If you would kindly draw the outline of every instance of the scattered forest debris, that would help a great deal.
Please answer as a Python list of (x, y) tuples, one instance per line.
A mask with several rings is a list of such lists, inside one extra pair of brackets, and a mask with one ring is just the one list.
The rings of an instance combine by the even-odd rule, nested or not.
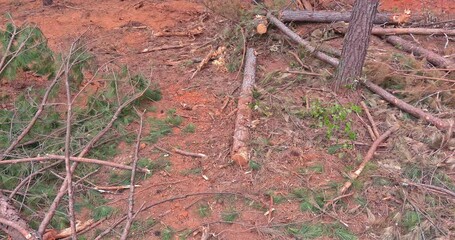
[(255, 83), (256, 65), (256, 58), (255, 53), (253, 48), (248, 48), (246, 52), (246, 57), (244, 75), (243, 83), (241, 89), (238, 101), (238, 109), (233, 138), (233, 142), (231, 154), (231, 159), (239, 165), (244, 166), (248, 164), (249, 160), (249, 149), (248, 144), (250, 135), (249, 133), (249, 129), (251, 121), (251, 110), (250, 105), (253, 100), (252, 91)]
[(206, 56), (200, 63), (196, 69), (193, 73), (189, 80), (192, 80), (201, 69), (211, 60), (217, 58), (217, 57), (222, 58), (225, 53), (226, 47), (222, 46), (219, 46), (215, 52), (212, 48), (210, 51)]
[[(64, 160), (66, 156), (54, 155), (45, 155), (47, 156), (17, 159), (13, 159), (5, 160), (0, 162), (0, 165), (7, 164), (14, 164), (34, 161), (35, 162), (54, 160)], [(134, 169), (130, 166), (124, 165), (113, 162), (94, 159), (81, 157), (70, 157), (70, 160), (76, 162), (89, 163), (103, 165), (121, 169), (130, 170)], [(150, 170), (149, 170), (145, 168), (138, 168), (138, 171), (145, 173), (150, 173)]]
[(372, 129), (373, 132), (375, 137), (373, 140), (378, 139), (380, 135), (374, 120), (371, 114), (370, 113), (368, 108), (364, 101), (360, 102), (361, 106), (365, 112), (365, 115), (366, 113), (368, 119), (370, 122)]
[(194, 36), (202, 34), (204, 30), (204, 28), (200, 26), (196, 27), (187, 31), (172, 31), (174, 32), (168, 31), (162, 31), (152, 34), (156, 37), (166, 37), (177, 36), (181, 36), (194, 37)]
[(140, 52), (138, 53), (148, 53), (157, 51), (173, 49), (183, 48), (190, 45), (191, 44), (181, 44), (177, 45), (166, 45), (158, 47), (152, 48), (146, 48), (144, 49)]
[[(379, 95), (392, 104), (396, 106), (402, 110), (411, 114), (416, 117), (420, 118), (430, 123), (435, 125), (439, 129), (445, 131), (449, 131), (451, 124), (447, 121), (431, 115), (431, 114), (423, 112), (424, 111), (413, 106), (396, 97), (377, 85), (370, 81), (365, 79), (360, 81), (358, 81), (371, 91)], [(266, 16), (268, 16), (269, 20), (273, 23), (284, 33), (288, 36), (294, 41), (299, 44), (311, 51), (314, 51), (315, 49), (310, 43), (304, 40), (294, 32), (288, 28), (270, 13)], [(339, 63), (338, 59), (329, 56), (321, 52), (316, 52), (315, 57), (333, 66), (333, 67), (337, 67)]]

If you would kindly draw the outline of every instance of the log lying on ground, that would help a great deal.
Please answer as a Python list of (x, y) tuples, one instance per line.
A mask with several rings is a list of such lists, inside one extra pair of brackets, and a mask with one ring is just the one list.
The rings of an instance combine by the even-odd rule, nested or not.
[[(284, 22), (308, 22), (329, 23), (336, 22), (340, 21), (349, 22), (351, 17), (351, 12), (320, 11), (311, 11), (299, 10), (301, 11), (283, 10), (280, 15), (280, 19)], [(405, 13), (401, 14), (377, 13), (373, 23), (376, 24), (398, 24), (407, 23), (411, 16)]]
[[(402, 110), (409, 113), (418, 118), (420, 118), (436, 126), (438, 129), (451, 132), (451, 124), (449, 121), (435, 117), (430, 114), (425, 112), (420, 109), (413, 106), (401, 100), (389, 93), (385, 90), (373, 83), (367, 80), (359, 82), (370, 90), (374, 92), (384, 98), (385, 100), (401, 109)], [(309, 43), (300, 38), (297, 34), (288, 28), (281, 22), (269, 13), (268, 16), (269, 20), (273, 23), (285, 34), (297, 43), (306, 48), (309, 44)], [(317, 52), (315, 55), (318, 59), (326, 62), (334, 67), (338, 67), (339, 63), (338, 59), (329, 56), (321, 52)], [(314, 51), (314, 47), (310, 46), (307, 50)]]
[(420, 57), (425, 58), (429, 62), (435, 65), (436, 66), (444, 68), (453, 68), (455, 67), (455, 63), (443, 57), (436, 53), (416, 45), (400, 37), (396, 36), (386, 36), (386, 41), (398, 48), (405, 51), (413, 54)]
[(247, 165), (249, 161), (249, 152), (248, 143), (250, 135), (249, 132), (249, 128), (251, 121), (251, 110), (250, 105), (253, 100), (252, 93), (253, 87), (255, 82), (256, 62), (256, 57), (253, 48), (248, 48), (246, 52), (246, 58), (245, 65), (243, 82), (240, 94), (238, 101), (238, 110), (233, 139), (233, 144), (231, 154), (231, 159), (235, 162), (241, 166)]
[(388, 28), (374, 27), (372, 30), (372, 34), (375, 35), (401, 35), (405, 34), (426, 35), (441, 35), (454, 36), (455, 34), (455, 30), (451, 29), (435, 28)]

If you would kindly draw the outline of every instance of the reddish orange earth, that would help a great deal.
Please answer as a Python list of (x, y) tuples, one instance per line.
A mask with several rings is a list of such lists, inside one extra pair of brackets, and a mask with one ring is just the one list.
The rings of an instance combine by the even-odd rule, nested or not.
[[(158, 146), (171, 150), (176, 147), (193, 152), (203, 153), (210, 157), (206, 159), (191, 158), (174, 153), (170, 155), (156, 150), (152, 144), (143, 144), (140, 153), (141, 157), (153, 159), (164, 158), (171, 162), (171, 169), (158, 172), (140, 183), (135, 200), (137, 207), (188, 194), (206, 192), (210, 194), (185, 198), (158, 205), (138, 215), (137, 220), (144, 221), (154, 218), (159, 224), (136, 236), (137, 239), (159, 239), (166, 227), (172, 228), (178, 235), (191, 229), (190, 239), (201, 239), (202, 226), (209, 226), (209, 232), (221, 239), (244, 239), (291, 238), (284, 232), (276, 232), (275, 229), (289, 223), (299, 223), (306, 221), (329, 223), (338, 222), (330, 216), (301, 212), (297, 201), (288, 196), (293, 190), (304, 187), (310, 189), (327, 188), (330, 183), (344, 181), (345, 161), (307, 145), (309, 138), (288, 129), (281, 129), (278, 122), (257, 116), (259, 123), (253, 131), (253, 141), (257, 149), (251, 154), (265, 157), (257, 161), (264, 162), (259, 172), (242, 169), (229, 163), (229, 155), (234, 125), (236, 102), (232, 99), (223, 107), (233, 91), (240, 86), (240, 79), (236, 79), (236, 73), (228, 73), (214, 66), (202, 69), (192, 81), (188, 80), (197, 64), (183, 65), (189, 59), (204, 58), (215, 36), (227, 28), (228, 22), (221, 17), (208, 12), (201, 1), (163, 1), (159, 0), (139, 1), (106, 0), (102, 1), (55, 1), (52, 7), (41, 7), (41, 1), (12, 1), (0, 0), (0, 12), (10, 12), (17, 23), (30, 22), (36, 23), (48, 38), (50, 47), (57, 52), (64, 52), (74, 38), (82, 34), (91, 42), (90, 50), (100, 64), (115, 58), (118, 65), (127, 64), (132, 71), (144, 73), (160, 86), (164, 96), (161, 101), (151, 104), (157, 108), (155, 112), (147, 112), (147, 117), (163, 118), (169, 109), (176, 109), (176, 113), (184, 118), (183, 126), (194, 124), (197, 130), (194, 134), (182, 132), (181, 128), (174, 128), (172, 135), (160, 139)], [(455, 12), (454, 0), (417, 1), (390, 0), (381, 2), (381, 10), (400, 11), (407, 9), (417, 12), (430, 11), (436, 14)], [(346, 212), (337, 215), (359, 239), (370, 239), (366, 213), (351, 215)], [(110, 218), (98, 228), (106, 229), (122, 214), (126, 213), (128, 192), (120, 194), (106, 194), (107, 204), (118, 209), (118, 214)], [(261, 74), (285, 67), (289, 64), (280, 54), (273, 55), (259, 49), (259, 64), (264, 68)], [(385, 216), (389, 210), (388, 205), (396, 203), (381, 200), (387, 197), (374, 192), (369, 192), (371, 209), (379, 216)], [(177, 37), (154, 37), (155, 33), (165, 31), (182, 31), (202, 26), (204, 31), (201, 35)], [(118, 147), (120, 154), (111, 161), (125, 164), (130, 164), (134, 146), (122, 142)], [(143, 49), (176, 44), (187, 44), (184, 48), (139, 54)], [(43, 87), (46, 82), (24, 75), (21, 81), (26, 85)], [(221, 216), (228, 211), (235, 211), (239, 216), (234, 224), (226, 224)], [(324, 170), (323, 174), (301, 174), (299, 170), (320, 165)], [(354, 198), (347, 198), (342, 208), (354, 211), (360, 206)], [(21, 88), (9, 83), (3, 83), (0, 89), (13, 93), (21, 92)], [(279, 204), (270, 204), (270, 197), (266, 193), (278, 196), (283, 195), (285, 200)], [(197, 210), (200, 205), (208, 206), (210, 214), (206, 217), (201, 217)], [(107, 179), (112, 170), (103, 168), (97, 179)], [(226, 195), (222, 197), (216, 192), (237, 192), (243, 195)], [(296, 98), (303, 97), (303, 91), (295, 93)], [(184, 105), (193, 106), (192, 110), (184, 109)], [(89, 218), (87, 213), (77, 218)], [(7, 19), (2, 18), (0, 22), (3, 26)], [(324, 95), (316, 90), (313, 94)], [(137, 128), (137, 123), (130, 128)], [(366, 148), (359, 148), (360, 153)]]

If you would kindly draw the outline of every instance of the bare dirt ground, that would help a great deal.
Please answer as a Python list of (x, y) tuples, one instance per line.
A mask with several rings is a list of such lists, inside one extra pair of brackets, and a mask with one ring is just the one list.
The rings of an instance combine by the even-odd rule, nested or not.
[[(187, 60), (203, 58), (210, 50), (209, 46), (225, 45), (231, 52), (233, 45), (218, 38), (233, 25), (221, 16), (208, 10), (201, 1), (162, 1), (158, 0), (138, 1), (107, 0), (103, 1), (56, 1), (52, 7), (41, 7), (41, 1), (12, 1), (0, 0), (0, 12), (9, 12), (18, 24), (26, 21), (36, 23), (47, 38), (53, 51), (64, 52), (73, 39), (85, 32), (98, 65), (115, 58), (117, 65), (126, 64), (134, 71), (143, 73), (158, 84), (163, 94), (163, 100), (149, 104), (157, 109), (146, 113), (147, 118), (164, 118), (171, 108), (184, 119), (180, 127), (174, 127), (171, 134), (160, 139), (157, 145), (170, 151), (175, 147), (208, 155), (207, 159), (192, 158), (173, 153), (169, 155), (154, 148), (153, 144), (143, 143), (139, 156), (144, 158), (169, 160), (170, 166), (141, 181), (135, 198), (137, 207), (142, 205), (193, 193), (206, 192), (210, 194), (184, 198), (158, 205), (138, 215), (137, 221), (144, 225), (153, 218), (154, 224), (133, 230), (132, 239), (199, 239), (204, 226), (217, 239), (305, 239), (291, 230), (300, 229), (302, 224), (323, 224), (332, 230), (341, 225), (360, 239), (383, 239), (386, 231), (413, 239), (420, 239), (418, 233), (411, 234), (398, 227), (407, 209), (413, 209), (421, 213), (419, 221), (425, 222), (440, 239), (453, 239), (453, 200), (442, 216), (433, 212), (438, 207), (443, 208), (446, 198), (414, 188), (403, 186), (393, 180), (404, 174), (406, 164), (421, 166), (415, 159), (421, 150), (412, 138), (421, 140), (437, 130), (406, 116), (366, 90), (358, 91), (359, 97), (349, 99), (334, 95), (322, 85), (319, 78), (303, 76), (304, 80), (294, 81), (296, 76), (270, 74), (289, 68), (294, 59), (287, 50), (300, 51), (290, 45), (272, 28), (267, 36), (255, 37), (251, 44), (258, 53), (258, 90), (262, 95), (254, 118), (251, 158), (261, 167), (242, 169), (230, 162), (229, 155), (234, 125), (237, 90), (241, 83), (241, 76), (236, 79), (237, 73), (210, 64), (199, 72), (193, 80), (188, 80), (199, 63)], [(312, 197), (313, 204), (336, 197), (336, 188), (346, 180), (346, 173), (356, 167), (372, 142), (360, 119), (353, 114), (353, 127), (357, 133), (356, 145), (330, 153), (326, 150), (342, 141), (327, 140), (325, 130), (315, 127), (316, 123), (296, 117), (309, 101), (356, 103), (365, 98), (371, 100), (372, 112), (381, 132), (385, 132), (394, 118), (403, 119), (404, 125), (377, 153), (372, 166), (358, 180), (350, 195), (340, 200), (335, 209), (324, 211), (304, 211), (298, 196), (299, 190)], [(448, 20), (455, 13), (455, 5), (452, 0), (418, 1), (381, 0), (380, 11), (401, 12), (405, 9)], [(0, 87), (2, 93), (14, 97), (27, 87), (43, 88), (47, 80), (24, 74), (13, 83), (4, 81)], [(119, 210), (96, 228), (105, 230), (126, 212), (128, 191), (105, 195), (107, 205)], [(455, 49), (453, 38), (445, 48), (445, 37), (417, 37), (419, 42), (443, 55), (454, 55)], [(130, 165), (134, 147), (132, 143), (120, 142), (117, 147), (119, 154), (109, 161)], [(387, 58), (390, 51), (397, 51), (378, 38), (372, 38), (371, 55)], [(184, 31), (203, 26), (203, 33), (195, 36), (155, 37), (155, 33), (166, 31)], [(143, 49), (177, 44), (188, 44), (182, 48), (140, 54)], [(334, 70), (311, 58), (307, 58), (307, 64), (320, 73)], [(99, 184), (110, 176), (112, 170), (105, 168), (96, 177)], [(331, 1), (324, 1), (320, 9), (341, 7)], [(451, 181), (455, 179), (453, 169), (441, 167)], [(336, 234), (326, 234), (317, 239), (344, 239)], [(190, 123), (195, 125), (195, 133), (189, 133), (181, 130)], [(425, 214), (428, 197), (434, 202), (430, 214)], [(316, 25), (294, 26), (304, 34), (307, 28), (314, 29)], [(78, 219), (90, 218), (90, 214), (82, 210), (78, 215)], [(228, 223), (227, 213), (235, 213), (236, 217), (233, 223)], [(329, 41), (334, 46), (340, 46), (342, 38)], [(4, 101), (1, 108), (12, 108), (12, 102)], [(98, 232), (94, 230), (85, 235), (91, 240)], [(107, 239), (116, 239), (119, 231), (109, 234)], [(238, 195), (221, 195), (227, 192), (241, 193)], [(208, 206), (207, 216), (200, 211)], [(0, 22), (3, 27), (7, 20), (2, 17)], [(130, 129), (137, 129), (137, 123), (132, 123)], [(252, 8), (245, 0), (245, 9)], [(145, 132), (152, 128), (147, 122)], [(194, 106), (190, 111), (184, 105)], [(171, 231), (174, 237), (167, 238)], [(446, 235), (438, 232), (439, 227)]]

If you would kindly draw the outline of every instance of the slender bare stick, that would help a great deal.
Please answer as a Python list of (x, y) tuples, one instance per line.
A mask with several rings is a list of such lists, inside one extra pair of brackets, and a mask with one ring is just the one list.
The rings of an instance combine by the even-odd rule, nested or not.
[[(133, 168), (131, 166), (120, 164), (114, 162), (106, 161), (95, 159), (79, 157), (70, 157), (70, 160), (75, 162), (82, 163), (89, 163), (107, 166), (122, 169), (128, 170), (132, 170)], [(0, 162), (0, 165), (9, 164), (13, 164), (29, 162), (38, 162), (54, 160), (65, 160), (65, 156), (57, 155), (45, 155), (47, 156), (16, 159), (6, 160)], [(137, 170), (144, 173), (150, 173), (150, 170), (146, 168), (138, 168)]]
[[(150, 86), (146, 86), (143, 91), (139, 92), (134, 95), (120, 106), (116, 111), (110, 121), (105, 127), (105, 128), (96, 135), (84, 148), (78, 156), (81, 157), (85, 156), (91, 149), (97, 141), (98, 141), (107, 133), (119, 116), (123, 109), (142, 96), (148, 88)], [(65, 195), (66, 189), (68, 185), (66, 178), (54, 200), (44, 217), (38, 229), (38, 233), (42, 236), (47, 226), (51, 220), (57, 208), (60, 201), (63, 197)], [(77, 166), (77, 162), (74, 162), (71, 167), (73, 173)]]
[(66, 64), (64, 76), (65, 82), (65, 87), (67, 99), (67, 113), (66, 124), (65, 147), (65, 163), (66, 177), (68, 184), (67, 193), (68, 191), (68, 210), (71, 232), (71, 240), (77, 240), (76, 224), (75, 220), (74, 205), (74, 200), (72, 178), (71, 164), (70, 161), (71, 151), (70, 147), (71, 143), (71, 126), (72, 104), (72, 100), (69, 79), (70, 69), (71, 71), (70, 61), (76, 42), (73, 42), (70, 48), (69, 55), (68, 53)]
[(377, 148), (384, 140), (388, 138), (390, 134), (397, 130), (398, 130), (399, 126), (394, 126), (387, 131), (377, 139), (375, 140), (370, 148), (367, 153), (364, 159), (356, 171), (351, 174), (351, 179), (344, 184), (340, 191), (340, 194), (343, 195), (349, 188), (352, 184), (352, 181), (358, 178), (358, 177), (361, 173), (365, 167), (368, 162), (372, 159)]
[(369, 120), (374, 134), (377, 139), (380, 135), (374, 120), (371, 114), (370, 113), (368, 108), (366, 104), (363, 101), (360, 103), (367, 116), (368, 120)]
[(127, 221), (125, 225), (124, 230), (122, 234), (120, 239), (122, 240), (126, 240), (127, 239), (130, 228), (133, 221), (134, 204), (134, 200), (135, 184), (134, 186), (136, 171), (137, 163), (139, 156), (141, 133), (142, 135), (143, 121), (144, 115), (145, 111), (141, 113), (138, 113), (140, 117), (140, 123), (139, 130), (137, 135), (135, 152), (134, 154), (134, 158), (132, 168), (133, 168), (131, 176), (130, 185), (131, 185), (128, 202), (129, 202), (128, 210)]
[(207, 155), (200, 153), (195, 153), (182, 150), (181, 150), (177, 148), (172, 149), (177, 153), (185, 156), (189, 156), (199, 158), (207, 158)]

